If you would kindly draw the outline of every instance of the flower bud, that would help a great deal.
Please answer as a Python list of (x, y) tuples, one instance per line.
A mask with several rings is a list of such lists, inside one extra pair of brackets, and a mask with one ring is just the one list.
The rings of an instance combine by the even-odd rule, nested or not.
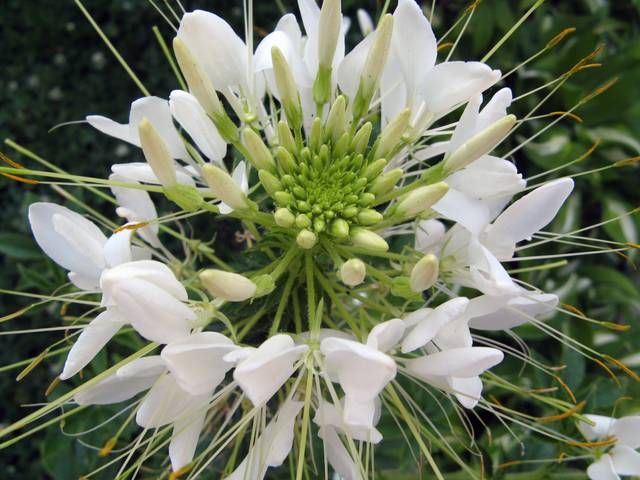
[(247, 149), (250, 158), (249, 159), (258, 170), (262, 169), (274, 172), (276, 169), (275, 163), (270, 151), (261, 138), (255, 131), (248, 127), (243, 130), (243, 143)]
[(395, 149), (396, 149), (407, 129), (411, 118), (411, 110), (407, 108), (403, 110), (385, 127), (380, 136), (379, 142), (376, 148), (375, 153), (373, 158), (385, 157)]
[(319, 65), (331, 69), (333, 60), (340, 35), (342, 27), (341, 0), (324, 0), (321, 7), (318, 28), (318, 55)]
[(276, 150), (276, 156), (279, 166), (286, 172), (291, 173), (295, 173), (297, 169), (297, 165), (295, 160), (288, 150), (282, 146), (279, 146)]
[(310, 227), (312, 222), (311, 223), (311, 219), (308, 215), (302, 214), (298, 214), (295, 218), (295, 223), (298, 228), (302, 229), (306, 229)]
[(278, 191), (281, 191), (283, 188), (282, 184), (276, 176), (266, 170), (259, 170), (258, 175), (261, 183), (269, 195), (272, 196)]
[(317, 235), (309, 230), (304, 229), (300, 231), (296, 239), (297, 244), (302, 248), (307, 250), (313, 248), (317, 242)]
[(403, 218), (414, 217), (430, 208), (436, 203), (448, 192), (449, 188), (447, 184), (443, 182), (439, 182), (435, 184), (419, 187), (407, 194), (405, 198), (398, 203), (396, 210), (396, 214)]
[(167, 145), (148, 119), (145, 116), (139, 124), (138, 128), (139, 138), (144, 155), (151, 168), (163, 187), (169, 187), (177, 184), (176, 170), (176, 166)]
[(264, 274), (256, 277), (253, 280), (256, 286), (255, 298), (260, 297), (267, 295), (271, 293), (275, 290), (275, 281), (273, 277), (269, 274)]
[(369, 108), (370, 103), (378, 86), (379, 79), (386, 64), (390, 47), (393, 30), (393, 16), (389, 14), (385, 14), (382, 18), (374, 35), (373, 43), (368, 52), (362, 72), (359, 87), (354, 100), (353, 109), (353, 116), (357, 119), (365, 115)]
[(434, 254), (429, 253), (417, 262), (410, 274), (410, 286), (413, 292), (418, 293), (428, 289), (434, 285), (438, 277), (439, 271), (439, 260)]
[(175, 37), (173, 41), (173, 46), (177, 61), (189, 87), (190, 91), (209, 115), (226, 115), (223, 107), (220, 102), (217, 94), (209, 78), (202, 67), (184, 42), (179, 37)]
[(391, 190), (405, 173), (401, 168), (396, 168), (380, 175), (372, 182), (368, 189), (369, 192), (374, 195), (380, 195), (385, 193)]
[(313, 151), (318, 152), (320, 148), (323, 144), (323, 123), (321, 118), (316, 117), (311, 124), (311, 128), (309, 138), (309, 146)]
[(335, 100), (328, 114), (325, 126), (325, 141), (330, 139), (334, 144), (346, 130), (346, 100), (344, 96), (340, 95)]
[(365, 122), (355, 134), (351, 143), (351, 149), (357, 154), (362, 154), (365, 150), (368, 145), (370, 138), (372, 132), (373, 126), (371, 122)]
[(295, 220), (295, 216), (291, 211), (286, 208), (278, 208), (274, 214), (274, 218), (277, 225), (284, 228), (288, 228), (294, 225)]
[(507, 115), (476, 134), (466, 142), (459, 147), (444, 160), (444, 170), (449, 174), (464, 168), (476, 160), (490, 152), (506, 138), (516, 122), (516, 117), (513, 115)]
[(352, 243), (356, 246), (375, 251), (386, 252), (389, 248), (387, 242), (379, 235), (367, 229), (360, 227), (353, 227), (350, 232), (350, 236)]
[(288, 121), (294, 129), (298, 129), (302, 124), (302, 108), (298, 89), (293, 74), (289, 65), (281, 50), (277, 46), (273, 46), (271, 51), (272, 61), (275, 79), (281, 103)]
[(199, 209), (203, 201), (202, 196), (194, 186), (190, 185), (175, 184), (175, 185), (164, 187), (163, 192), (166, 197), (184, 210), (190, 212), (194, 212)]
[(333, 221), (330, 228), (330, 233), (337, 238), (342, 239), (349, 237), (349, 232), (350, 228), (348, 222), (340, 218)]
[(287, 150), (291, 154), (295, 154), (297, 151), (297, 147), (292, 133), (288, 125), (285, 121), (279, 121), (278, 124), (278, 139), (280, 146)]
[(211, 164), (207, 164), (202, 167), (202, 171), (204, 178), (210, 189), (216, 197), (235, 210), (241, 210), (249, 208), (250, 205), (245, 194), (235, 182), (229, 174), (222, 169)]
[(365, 37), (373, 31), (375, 27), (371, 18), (367, 11), (363, 9), (357, 9), (357, 18), (360, 30), (363, 36)]
[(362, 174), (365, 177), (369, 180), (375, 179), (383, 170), (387, 163), (386, 159), (382, 158), (374, 161), (367, 166)]
[(373, 225), (379, 222), (383, 219), (383, 215), (379, 212), (373, 209), (362, 209), (357, 215), (358, 222), (363, 225)]
[(362, 283), (366, 276), (366, 264), (359, 259), (353, 258), (342, 264), (339, 271), (339, 276), (342, 282), (347, 286), (354, 287)]
[(254, 282), (240, 274), (214, 269), (207, 269), (199, 274), (199, 278), (206, 289), (215, 297), (223, 299), (227, 301), (236, 302), (247, 300), (255, 295), (257, 290), (257, 286)]

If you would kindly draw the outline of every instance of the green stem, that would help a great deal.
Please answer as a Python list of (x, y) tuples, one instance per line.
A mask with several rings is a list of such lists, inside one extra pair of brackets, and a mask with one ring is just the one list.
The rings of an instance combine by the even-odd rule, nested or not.
[(309, 253), (305, 253), (305, 269), (307, 292), (307, 302), (308, 316), (309, 328), (313, 336), (314, 329), (316, 328), (315, 315), (315, 306), (316, 301), (315, 296), (314, 273), (314, 264), (312, 255)]
[(278, 331), (282, 317), (289, 300), (294, 283), (297, 277), (297, 270), (290, 272), (285, 285), (284, 290), (273, 321), (272, 325), (270, 329), (270, 336), (275, 335)]
[(290, 246), (286, 253), (284, 257), (282, 257), (278, 264), (271, 273), (272, 279), (276, 280), (287, 270), (293, 260), (294, 261), (296, 259), (300, 251), (296, 244)]
[(305, 391), (304, 405), (302, 423), (302, 427), (299, 446), (296, 480), (301, 480), (303, 474), (305, 463), (305, 454), (307, 435), (309, 425), (309, 421), (311, 401), (311, 397), (313, 385), (313, 374), (311, 369), (307, 367), (307, 381)]
[(152, 28), (152, 30), (171, 68), (174, 73), (179, 84), (182, 90), (189, 91), (189, 90), (179, 70), (163, 37), (162, 36), (158, 27), (154, 25)]

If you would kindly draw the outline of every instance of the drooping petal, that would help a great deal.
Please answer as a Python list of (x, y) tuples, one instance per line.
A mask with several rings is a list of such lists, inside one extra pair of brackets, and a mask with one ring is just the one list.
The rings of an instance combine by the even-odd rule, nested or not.
[(140, 335), (149, 340), (163, 344), (182, 339), (188, 335), (190, 330), (189, 322), (195, 321), (196, 315), (189, 307), (163, 289), (147, 281), (138, 279), (130, 279), (119, 283), (114, 286), (111, 293), (113, 300), (126, 319), (136, 330)]
[(500, 260), (508, 260), (513, 257), (515, 246), (518, 242), (527, 239), (550, 223), (556, 215), (573, 188), (574, 184), (573, 180), (569, 178), (563, 178), (548, 183), (538, 188), (516, 201), (501, 214), (487, 230), (483, 242), (496, 256)]
[(487, 155), (477, 160), (467, 167), (450, 175), (446, 180), (451, 189), (458, 190), (473, 198), (480, 199), (490, 199), (513, 195), (523, 190), (526, 184), (513, 163), (497, 157)]
[(507, 109), (511, 104), (513, 96), (511, 90), (508, 88), (503, 88), (495, 93), (491, 99), (482, 109), (478, 117), (476, 125), (477, 132), (483, 130), (507, 114)]
[(175, 90), (171, 92), (169, 101), (171, 111), (174, 117), (191, 137), (197, 146), (209, 160), (222, 165), (222, 159), (226, 155), (227, 147), (226, 142), (223, 140), (215, 126), (195, 97), (185, 91)]
[(611, 434), (617, 438), (619, 444), (635, 449), (640, 447), (640, 416), (636, 415), (637, 416), (629, 416), (616, 419), (611, 429)]
[(185, 14), (182, 18), (178, 32), (178, 36), (186, 45), (207, 74), (216, 90), (225, 91), (229, 87), (234, 87), (240, 85), (246, 85), (247, 65), (247, 49), (245, 44), (224, 19), (212, 13), (200, 10), (196, 10)]
[(586, 414), (585, 417), (595, 424), (593, 425), (581, 421), (577, 422), (577, 427), (585, 438), (590, 441), (600, 440), (610, 436), (615, 419), (610, 417), (600, 415)]
[(320, 349), (325, 357), (325, 366), (330, 375), (336, 377), (345, 393), (344, 420), (345, 424), (372, 427), (375, 414), (375, 400), (382, 390), (396, 376), (396, 365), (393, 359), (387, 355), (375, 349), (358, 342), (336, 338), (326, 338), (321, 343)]
[(402, 353), (408, 353), (422, 347), (434, 339), (440, 330), (449, 322), (462, 316), (469, 302), (467, 298), (463, 297), (459, 297), (450, 300), (437, 307), (422, 319), (407, 335), (404, 339), (402, 345)]
[(501, 75), (500, 71), (493, 70), (484, 63), (476, 62), (456, 62), (440, 63), (428, 72), (421, 86), (427, 110), (436, 114), (444, 114), (457, 105), (466, 101), (490, 87), (498, 81)]
[(305, 345), (295, 346), (293, 339), (287, 335), (280, 334), (271, 337), (260, 345), (260, 347), (250, 352), (246, 358), (238, 364), (234, 371), (234, 378), (255, 406), (260, 407), (269, 400), (291, 376), (294, 371), (294, 364), (309, 348)]
[[(636, 476), (640, 475), (640, 453), (636, 452), (632, 447), (624, 445), (616, 445), (610, 453), (615, 472), (620, 475), (627, 475)], [(636, 439), (639, 437), (637, 428), (633, 433)]]
[(107, 239), (97, 226), (79, 214), (59, 205), (45, 202), (36, 202), (29, 206), (29, 220), (36, 242), (49, 257), (58, 264), (69, 271), (74, 272), (93, 282), (95, 287), (100, 274), (105, 265), (103, 254), (103, 247)]
[(367, 338), (366, 345), (383, 352), (387, 352), (396, 346), (404, 334), (405, 328), (405, 324), (403, 320), (399, 319), (393, 319), (377, 325), (371, 330)]
[(449, 384), (460, 404), (469, 409), (474, 408), (480, 400), (483, 387), (480, 377), (476, 376), (475, 377), (463, 378), (454, 377), (449, 380)]
[(605, 454), (600, 457), (600, 459), (590, 465), (587, 470), (587, 474), (591, 480), (619, 480), (620, 478), (615, 471), (612, 460), (611, 456), (609, 454)]
[[(552, 294), (536, 293), (532, 293), (525, 296), (520, 296), (510, 299), (506, 302), (499, 297), (483, 296), (473, 300), (470, 302), (493, 302), (495, 310), (484, 314), (476, 315), (473, 313), (469, 313), (469, 327), (481, 330), (507, 330), (521, 325), (530, 321), (530, 317), (536, 317), (552, 311), (558, 303), (558, 297)], [(475, 310), (475, 306), (470, 305), (470, 309)]]
[[(343, 414), (344, 408), (344, 401), (340, 401), (340, 409), (333, 404), (326, 401), (321, 401), (316, 410), (314, 418), (314, 422), (320, 429), (319, 436), (322, 437), (322, 433), (323, 427), (331, 427), (347, 435), (355, 440), (378, 444), (383, 438), (381, 433), (374, 427), (369, 427), (358, 425), (349, 425), (345, 423)], [(376, 424), (379, 419), (379, 408), (377, 408), (376, 415), (373, 423)], [(380, 402), (378, 401), (376, 407), (378, 407)]]
[[(154, 173), (149, 164), (145, 162), (131, 162), (131, 163), (111, 165), (112, 172), (118, 175), (126, 181), (131, 181), (159, 185), (160, 181)], [(195, 186), (195, 183), (192, 176), (188, 174), (186, 169), (180, 169), (176, 171), (177, 182), (180, 184)]]
[(132, 230), (122, 230), (113, 234), (104, 245), (103, 250), (103, 255), (107, 266), (112, 267), (132, 261), (132, 255), (131, 236), (133, 232)]
[(434, 377), (458, 377), (465, 378), (474, 377), (480, 374), (498, 364), (503, 360), (504, 354), (499, 350), (487, 347), (472, 347), (468, 348), (456, 348), (431, 354), (416, 359), (408, 360), (406, 365), (410, 372), (417, 376)]
[(468, 271), (469, 277), (467, 281), (460, 277), (461, 283), (477, 289), (486, 294), (498, 296), (517, 293), (521, 290), (513, 281), (503, 266), (496, 258), (490, 250), (483, 245), (474, 237), (472, 237), (468, 247)]
[(229, 339), (223, 335), (213, 332), (199, 332), (165, 346), (161, 354), (171, 372), (182, 389), (194, 395), (202, 394), (213, 391), (224, 379), (226, 372), (235, 365), (222, 359), (226, 354), (239, 348)]
[(126, 322), (117, 313), (107, 310), (100, 314), (85, 327), (82, 332), (73, 345), (68, 355), (62, 372), (60, 375), (60, 380), (66, 380), (74, 375), (91, 362), (94, 357), (119, 330)]
[(418, 223), (415, 235), (415, 249), (423, 253), (430, 253), (438, 249), (445, 233), (445, 228), (443, 223), (437, 220), (423, 220)]
[(354, 98), (357, 92), (359, 86), (363, 68), (370, 48), (373, 42), (374, 36), (370, 35), (365, 38), (353, 49), (347, 54), (341, 63), (338, 72), (338, 83), (342, 91), (350, 98)]
[(478, 234), (486, 227), (489, 222), (489, 208), (481, 202), (468, 196), (464, 193), (450, 188), (444, 196), (436, 203), (431, 207), (435, 212), (448, 219), (456, 222), (463, 226), (473, 233)]
[(319, 435), (323, 441), (328, 461), (332, 468), (338, 475), (341, 480), (359, 480), (362, 478), (358, 467), (342, 442), (336, 431), (332, 426), (320, 428)]
[[(159, 230), (159, 224), (153, 221), (157, 219), (157, 212), (154, 204), (148, 192), (139, 189), (111, 186), (110, 188), (118, 203), (119, 207), (116, 208), (116, 212), (120, 217), (124, 218), (133, 223), (145, 223), (150, 222), (150, 225), (135, 230), (146, 242), (155, 247), (159, 246), (160, 242), (157, 235)], [(127, 179), (114, 173), (109, 176), (109, 180), (121, 182), (132, 182), (137, 184), (138, 182)]]
[(177, 471), (191, 462), (194, 456), (200, 434), (202, 430), (206, 414), (206, 410), (203, 408), (192, 415), (179, 420), (174, 423), (173, 428), (172, 437), (169, 446), (169, 454), (173, 471)]

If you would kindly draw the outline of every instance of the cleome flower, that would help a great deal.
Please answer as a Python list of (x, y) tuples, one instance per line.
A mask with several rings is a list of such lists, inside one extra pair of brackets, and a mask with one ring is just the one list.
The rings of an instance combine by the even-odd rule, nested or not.
[[(381, 421), (393, 418), (413, 453), (427, 460), (437, 479), (445, 478), (433, 454), (475, 479), (485, 470), (457, 454), (462, 431), (472, 433), (471, 409), (498, 416), (565, 442), (566, 437), (483, 394), (488, 388), (542, 400), (566, 418), (578, 412), (565, 400), (500, 377), (501, 369), (514, 358), (560, 384), (575, 403), (574, 395), (556, 372), (530, 355), (513, 329), (527, 323), (593, 360), (597, 354), (542, 320), (563, 309), (559, 296), (528, 284), (517, 275), (539, 267), (509, 268), (509, 263), (529, 258), (518, 255), (551, 224), (575, 186), (572, 177), (560, 178), (530, 186), (501, 146), (521, 123), (509, 111), (514, 98), (500, 71), (483, 62), (438, 60), (439, 44), (426, 16), (414, 0), (399, 0), (392, 13), (383, 13), (376, 23), (362, 10), (357, 15), (364, 38), (351, 50), (345, 43), (351, 20), (342, 15), (340, 0), (298, 0), (301, 26), (293, 13), (285, 14), (254, 48), (252, 36), (242, 39), (222, 17), (200, 10), (184, 13), (175, 29), (172, 62), (182, 89), (133, 100), (126, 125), (99, 115), (86, 116), (87, 123), (103, 133), (141, 148), (145, 161), (111, 165), (109, 179), (90, 179), (111, 189), (123, 227), (104, 221), (114, 232), (109, 238), (86, 217), (59, 205), (39, 202), (30, 207), (29, 218), (35, 239), (45, 253), (68, 273), (71, 284), (51, 299), (95, 307), (77, 319), (78, 334), (58, 379), (69, 380), (84, 368), (96, 375), (76, 386), (28, 417), (27, 423), (72, 400), (79, 406), (127, 403), (140, 430), (124, 441), (125, 423), (100, 452), (108, 456), (122, 442), (121, 475), (135, 474), (156, 452), (168, 451), (170, 467), (158, 461), (158, 475), (260, 480), (291, 457), (294, 478), (328, 478), (330, 467), (342, 480), (375, 477), (374, 445), (384, 445)], [(638, 473), (628, 421), (586, 417), (596, 425), (579, 424), (589, 441), (613, 433), (618, 442), (588, 469), (592, 479)], [(211, 240), (217, 238), (218, 219), (230, 219), (244, 250), (236, 257), (214, 251)], [(130, 340), (117, 347), (133, 350), (102, 372), (95, 372), (93, 359), (117, 335)], [(422, 405), (413, 388), (426, 392), (434, 401)], [(196, 228), (183, 228), (191, 217), (205, 216)], [(482, 459), (473, 439), (462, 447)], [(0, 435), (22, 428), (20, 422), (1, 431)], [(68, 176), (80, 184), (88, 178)], [(160, 194), (170, 201), (155, 204)]]

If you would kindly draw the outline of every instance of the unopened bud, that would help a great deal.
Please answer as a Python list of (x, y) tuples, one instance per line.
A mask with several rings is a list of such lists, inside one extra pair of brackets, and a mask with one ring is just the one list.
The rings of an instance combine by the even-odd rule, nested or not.
[(410, 274), (410, 284), (412, 291), (418, 293), (428, 289), (434, 285), (438, 277), (439, 271), (439, 262), (437, 257), (433, 254), (429, 253), (416, 263)]
[(400, 168), (396, 168), (380, 175), (374, 180), (368, 189), (369, 192), (374, 195), (380, 195), (385, 193), (391, 190), (402, 177), (404, 175), (404, 171)]
[(384, 157), (397, 148), (409, 125), (411, 117), (411, 110), (407, 108), (401, 111), (385, 128), (380, 136), (379, 142), (374, 155), (374, 158)]
[(341, 32), (342, 27), (341, 0), (324, 0), (321, 7), (318, 28), (318, 57), (320, 66), (331, 68), (336, 49)]
[(318, 152), (320, 148), (323, 143), (323, 123), (321, 118), (316, 117), (311, 124), (311, 128), (309, 138), (309, 146), (313, 151)]
[(173, 41), (173, 46), (177, 61), (189, 87), (190, 91), (209, 115), (226, 115), (223, 107), (220, 102), (217, 94), (209, 78), (202, 67), (184, 42), (179, 37), (175, 37)]
[(256, 286), (255, 298), (260, 297), (267, 295), (271, 293), (275, 290), (275, 280), (271, 275), (267, 274), (263, 274), (256, 277), (252, 280)]
[(345, 262), (341, 267), (339, 271), (339, 276), (342, 282), (347, 286), (354, 287), (362, 283), (366, 276), (366, 264), (359, 259), (354, 258)]
[(277, 191), (281, 191), (283, 188), (282, 184), (276, 176), (266, 170), (259, 170), (258, 175), (261, 183), (269, 195), (273, 197), (273, 196)]
[(144, 155), (149, 165), (163, 187), (169, 187), (177, 184), (176, 169), (175, 163), (170, 153), (168, 146), (148, 119), (145, 116), (139, 124), (138, 128), (139, 138)]
[(358, 222), (363, 225), (373, 225), (379, 222), (383, 219), (383, 215), (379, 212), (373, 209), (362, 209), (357, 215)]
[(369, 108), (370, 103), (378, 86), (379, 79), (386, 64), (390, 47), (393, 30), (393, 16), (387, 13), (380, 21), (374, 35), (373, 43), (370, 48), (365, 61), (363, 68), (358, 90), (355, 97), (353, 107), (353, 112), (354, 118), (360, 118), (365, 115)]
[(302, 229), (306, 229), (310, 227), (312, 223), (311, 219), (308, 215), (304, 214), (298, 214), (295, 218), (295, 223), (298, 228)]
[(166, 197), (184, 210), (190, 212), (194, 212), (198, 210), (202, 204), (203, 200), (201, 195), (195, 187), (191, 185), (176, 184), (174, 185), (163, 188), (163, 192)]
[(247, 300), (256, 294), (257, 288), (255, 283), (242, 275), (235, 273), (214, 269), (207, 269), (200, 273), (199, 277), (205, 288), (215, 297), (223, 299), (227, 301), (236, 302)]
[(343, 219), (339, 218), (340, 219), (336, 219), (331, 223), (330, 232), (332, 235), (339, 239), (343, 239), (348, 237), (350, 229), (348, 222)]
[(297, 244), (302, 248), (307, 250), (313, 248), (317, 242), (317, 238), (316, 234), (310, 231), (305, 229), (300, 231), (296, 239)]
[(449, 174), (464, 168), (476, 160), (489, 153), (506, 138), (516, 122), (516, 117), (513, 115), (507, 115), (489, 126), (475, 135), (459, 147), (450, 155), (444, 161), (444, 170)]
[(403, 218), (414, 217), (430, 208), (442, 198), (448, 192), (449, 188), (447, 184), (443, 182), (439, 182), (435, 184), (419, 187), (407, 194), (405, 198), (398, 203), (396, 210), (396, 214)]
[(360, 227), (353, 227), (350, 232), (350, 236), (352, 243), (356, 246), (375, 251), (386, 252), (389, 248), (387, 242), (379, 235), (367, 229)]
[(292, 127), (296, 129), (300, 128), (302, 121), (302, 108), (298, 89), (293, 74), (289, 65), (281, 50), (277, 46), (273, 46), (271, 52), (275, 79), (281, 103), (287, 118)]
[(248, 127), (243, 130), (243, 143), (247, 149), (250, 158), (249, 159), (258, 170), (262, 169), (270, 171), (275, 171), (275, 162), (268, 148), (260, 137), (255, 131)]
[(212, 164), (207, 164), (202, 167), (202, 171), (204, 178), (210, 189), (216, 197), (235, 210), (241, 210), (249, 208), (250, 205), (245, 194), (228, 173), (222, 169)]
[(281, 120), (278, 124), (278, 139), (280, 146), (287, 150), (290, 154), (294, 154), (297, 150), (297, 148), (294, 137), (287, 123)]
[(362, 154), (367, 147), (369, 142), (373, 127), (372, 122), (365, 122), (355, 134), (351, 143), (351, 149), (357, 154)]
[(295, 217), (293, 213), (289, 209), (285, 208), (278, 208), (274, 214), (274, 218), (277, 225), (284, 228), (292, 227), (295, 221)]
[(325, 140), (331, 139), (335, 143), (346, 130), (346, 100), (344, 96), (340, 94), (336, 99), (330, 109), (325, 126)]
[(382, 172), (387, 163), (386, 159), (380, 158), (367, 165), (362, 174), (365, 177), (369, 180), (373, 180)]

